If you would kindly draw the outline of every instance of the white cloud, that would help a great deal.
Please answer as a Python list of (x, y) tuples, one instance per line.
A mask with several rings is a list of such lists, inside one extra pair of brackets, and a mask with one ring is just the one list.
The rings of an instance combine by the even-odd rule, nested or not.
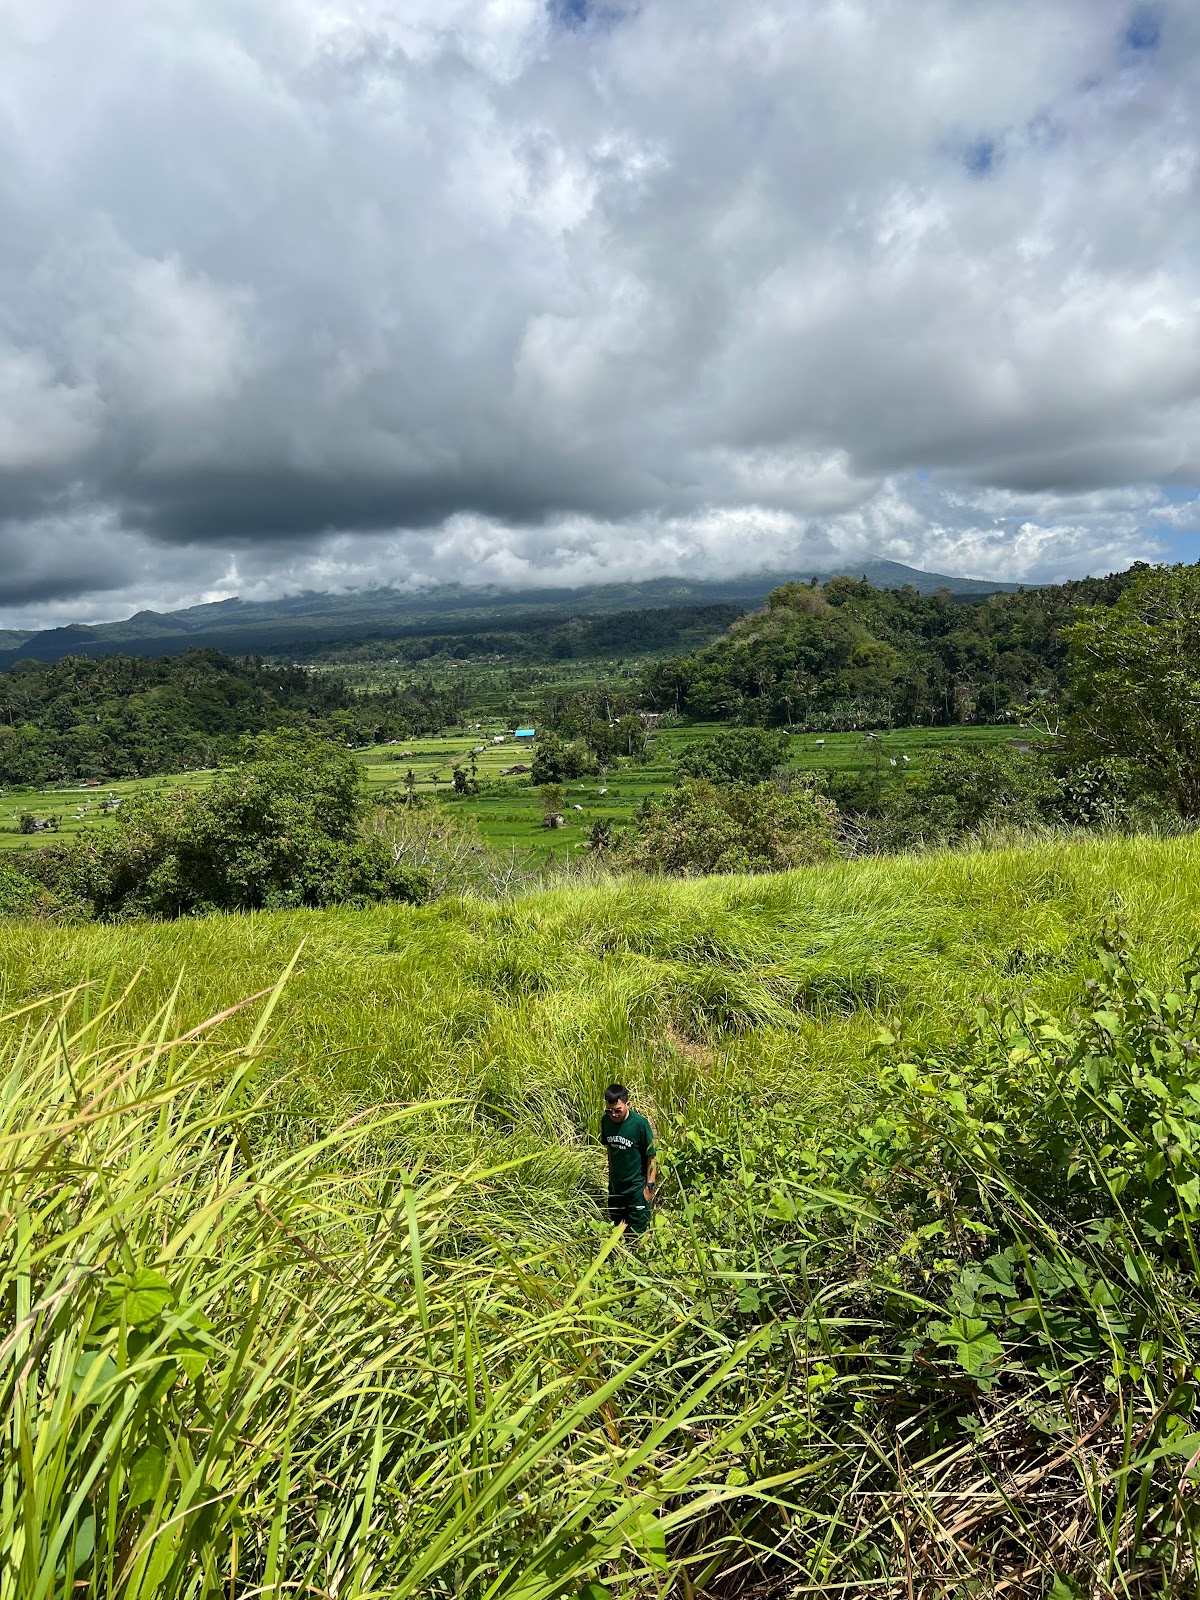
[[(612, 521), (572, 513), (529, 527), (516, 527), (473, 513), (455, 514), (435, 529), (371, 534), (341, 533), (298, 545), (251, 545), (239, 551), (157, 545), (85, 516), (40, 524), (33, 537), (0, 525), (0, 559), (6, 559), (22, 602), (9, 607), (7, 626), (41, 627), (118, 618), (142, 606), (161, 611), (231, 596), (262, 600), (311, 590), (334, 592), (381, 586), (418, 590), (442, 583), (549, 588), (635, 580), (648, 574), (727, 577), (749, 572), (853, 571), (856, 563), (876, 555), (937, 572), (1038, 583), (1121, 569), (1136, 559), (1160, 559), (1165, 547), (1153, 528), (1200, 532), (1200, 497), (1173, 504), (1156, 491), (1124, 489), (1075, 495), (1020, 495), (1005, 491), (947, 493), (912, 479), (886, 480), (858, 505), (832, 516), (805, 517), (790, 510), (752, 505), (712, 508), (682, 515), (652, 515)], [(59, 599), (57, 553), (65, 552), (76, 584)], [(87, 561), (98, 544), (111, 554), (111, 569), (99, 571)]]
[(1130, 36), (1127, 0), (741, 0), (609, 0), (591, 16), (533, 0), (194, 0), (0, 0), (0, 407), (1, 609), (80, 614), (222, 590), (475, 576), (508, 583), (785, 565), (823, 551), (1027, 578), (1116, 566), (1192, 525), (1163, 487), (1200, 485), (1200, 16), (1186, 0), (1163, 0), (1158, 41)]
[(88, 384), (69, 384), (58, 379), (43, 351), (0, 348), (0, 472), (15, 475), (34, 469), (63, 465), (86, 453), (96, 435), (97, 409), (95, 393)]

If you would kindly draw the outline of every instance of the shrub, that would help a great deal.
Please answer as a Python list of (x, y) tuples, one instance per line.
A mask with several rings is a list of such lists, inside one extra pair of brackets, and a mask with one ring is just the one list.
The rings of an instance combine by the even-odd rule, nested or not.
[(917, 771), (897, 778), (878, 771), (830, 773), (824, 785), (841, 809), (856, 822), (866, 847), (887, 851), (923, 844), (954, 844), (992, 827), (1113, 827), (1133, 829), (1169, 819), (1170, 810), (1147, 794), (1143, 776), (1131, 763), (1114, 760), (1074, 764), (1061, 749), (1032, 750), (951, 748), (932, 753)]
[(569, 780), (595, 773), (599, 765), (584, 742), (578, 741), (564, 742), (551, 732), (543, 732), (539, 736), (531, 768), (531, 782), (536, 787), (553, 784), (561, 784)]
[(812, 1580), (852, 1590), (891, 1574), (899, 1592), (1170, 1596), (1196, 1592), (1200, 1440), (1200, 966), (1193, 962), (1165, 989), (1138, 980), (1119, 941), (1107, 941), (1083, 1007), (1064, 1017), (1029, 1007), (985, 1006), (960, 1048), (936, 1059), (910, 1059), (894, 1036), (881, 1034), (877, 1114), (842, 1127), (784, 1118), (768, 1105), (745, 1109), (736, 1149), (682, 1131), (663, 1162), (683, 1193), (685, 1220), (700, 1238), (718, 1229), (730, 1260), (755, 1261), (724, 1300), (729, 1338), (750, 1326), (776, 1323), (806, 1376), (805, 1415), (782, 1427), (766, 1471), (806, 1456), (829, 1476), (793, 1521), (787, 1553)]
[(178, 791), (138, 798), (123, 807), (115, 833), (84, 838), (62, 849), (39, 852), (38, 873), (61, 900), (101, 917), (150, 916), (169, 917), (210, 912), (424, 899), (430, 886), (427, 876), (402, 864), (381, 834), (361, 831), (364, 788), (361, 768), (346, 749), (296, 732), (283, 731), (242, 741), (242, 760), (201, 793)]
[(682, 750), (676, 762), (678, 772), (685, 776), (704, 779), (715, 784), (739, 783), (752, 784), (764, 781), (783, 765), (787, 757), (789, 740), (787, 734), (754, 727), (740, 727), (724, 731), (707, 740), (698, 741)]
[(26, 860), (16, 861), (0, 857), (0, 916), (29, 916), (48, 908), (49, 897), (29, 870), (29, 864)]
[(800, 784), (786, 790), (770, 783), (717, 785), (701, 780), (686, 781), (660, 799), (644, 801), (633, 829), (620, 843), (623, 863), (641, 871), (694, 875), (719, 872), (755, 872), (778, 871), (833, 858), (838, 853), (835, 839), (836, 809), (831, 801)]
[[(371, 833), (383, 841), (395, 868), (407, 875), (414, 885), (427, 885), (428, 897), (479, 887), (480, 868), (486, 851), (475, 823), (426, 796), (417, 801), (397, 800), (374, 809), (369, 825)], [(426, 898), (425, 892), (415, 892), (405, 898), (416, 900)]]

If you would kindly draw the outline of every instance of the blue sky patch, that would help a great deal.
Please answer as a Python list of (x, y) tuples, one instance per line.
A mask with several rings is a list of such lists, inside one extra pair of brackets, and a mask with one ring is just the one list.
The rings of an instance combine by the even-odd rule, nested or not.
[(601, 35), (611, 32), (625, 19), (629, 8), (618, 0), (545, 0), (552, 22), (561, 29), (572, 32), (586, 32)]
[(1000, 157), (995, 139), (982, 137), (968, 143), (963, 153), (963, 162), (966, 169), (973, 177), (980, 178), (987, 177), (994, 169)]
[(559, 25), (572, 30), (577, 30), (585, 27), (589, 19), (590, 5), (588, 0), (550, 0), (549, 8), (553, 18)]
[(1157, 6), (1140, 5), (1131, 14), (1124, 31), (1123, 42), (1126, 47), (1135, 52), (1150, 52), (1157, 49), (1161, 38), (1161, 17)]

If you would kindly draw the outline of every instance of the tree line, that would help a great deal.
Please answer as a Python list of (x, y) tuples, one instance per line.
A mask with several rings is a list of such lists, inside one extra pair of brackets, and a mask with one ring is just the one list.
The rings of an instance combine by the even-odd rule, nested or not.
[(148, 776), (221, 765), (232, 757), (241, 736), (287, 727), (303, 729), (320, 738), (357, 745), (438, 730), (454, 714), (450, 699), (427, 682), (375, 693), (357, 693), (333, 676), (255, 659), (236, 660), (206, 648), (167, 658), (109, 656), (93, 659), (69, 657), (52, 664), (24, 661), (0, 676), (0, 784), (31, 786), (71, 779)]
[[(1114, 580), (1099, 580), (1089, 588), (1110, 603), (1080, 605), (1079, 586), (1059, 586), (1048, 607), (1064, 617), (1045, 656), (1054, 673), (1035, 709), (1027, 708), (1030, 738), (990, 749), (946, 748), (909, 770), (885, 759), (876, 733), (867, 730), (863, 744), (876, 755), (863, 769), (791, 776), (786, 771), (788, 734), (744, 720), (690, 751), (677, 763), (679, 782), (670, 795), (644, 804), (632, 837), (611, 841), (620, 855), (644, 867), (659, 858), (675, 871), (722, 871), (741, 860), (762, 871), (825, 853), (883, 853), (976, 840), (997, 829), (1101, 829), (1127, 832), (1193, 826), (1200, 817), (1200, 566), (1141, 567)], [(790, 586), (771, 595), (765, 612), (738, 625), (700, 661), (701, 672), (717, 664), (731, 677), (760, 640), (812, 639), (814, 622), (827, 625), (831, 651), (845, 641), (846, 629), (827, 595)], [(874, 600), (843, 585), (837, 593), (870, 605)]]
[(406, 664), (490, 661), (498, 657), (507, 662), (532, 664), (645, 654), (667, 650), (692, 650), (710, 642), (741, 614), (745, 608), (730, 602), (635, 609), (596, 616), (579, 616), (550, 621), (537, 618), (508, 618), (504, 627), (491, 626), (441, 631), (415, 627), (375, 634), (365, 639), (343, 643), (318, 642), (294, 648), (296, 658), (351, 663), (393, 662)]
[(1065, 631), (1089, 607), (1111, 608), (1145, 565), (1139, 563), (1125, 573), (972, 600), (951, 597), (946, 591), (924, 596), (912, 588), (876, 589), (866, 582), (840, 577), (823, 584), (788, 584), (772, 592), (763, 610), (736, 620), (722, 637), (703, 649), (648, 665), (640, 684), (643, 706), (702, 718), (821, 731), (996, 721), (1015, 716), (1022, 705), (1065, 689), (1068, 658)]

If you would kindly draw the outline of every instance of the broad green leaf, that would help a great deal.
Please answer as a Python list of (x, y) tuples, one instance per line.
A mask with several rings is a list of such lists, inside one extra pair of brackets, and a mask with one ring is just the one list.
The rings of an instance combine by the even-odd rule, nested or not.
[(143, 1267), (110, 1280), (108, 1290), (109, 1299), (123, 1307), (126, 1319), (132, 1328), (145, 1327), (153, 1323), (171, 1303), (173, 1295), (170, 1283), (163, 1275), (152, 1269)]
[(115, 1361), (111, 1355), (98, 1352), (83, 1352), (76, 1361), (72, 1379), (72, 1395), (78, 1399), (86, 1387), (87, 1391), (84, 1403), (92, 1401), (96, 1392), (115, 1378), (118, 1370)]
[(665, 1532), (658, 1518), (650, 1513), (642, 1513), (633, 1523), (630, 1533), (631, 1544), (648, 1566), (665, 1571), (668, 1565)]
[(83, 1570), (92, 1557), (95, 1547), (95, 1522), (93, 1514), (88, 1511), (78, 1525), (71, 1540), (67, 1544), (59, 1558), (58, 1573), (64, 1574), (70, 1569), (77, 1573)]
[(951, 1347), (956, 1360), (968, 1373), (978, 1374), (1001, 1358), (1004, 1348), (999, 1339), (990, 1332), (986, 1322), (976, 1318), (956, 1317), (948, 1324), (938, 1324), (937, 1343)]
[(157, 1492), (165, 1470), (165, 1461), (162, 1450), (157, 1445), (149, 1445), (137, 1456), (127, 1478), (127, 1497), (129, 1505), (137, 1506), (153, 1499)]
[(190, 1380), (194, 1380), (202, 1375), (208, 1363), (209, 1357), (208, 1353), (201, 1349), (190, 1347), (177, 1348), (173, 1353), (178, 1366)]
[(1081, 1600), (1083, 1591), (1079, 1588), (1071, 1578), (1055, 1573), (1051, 1584), (1046, 1593), (1046, 1600)]

